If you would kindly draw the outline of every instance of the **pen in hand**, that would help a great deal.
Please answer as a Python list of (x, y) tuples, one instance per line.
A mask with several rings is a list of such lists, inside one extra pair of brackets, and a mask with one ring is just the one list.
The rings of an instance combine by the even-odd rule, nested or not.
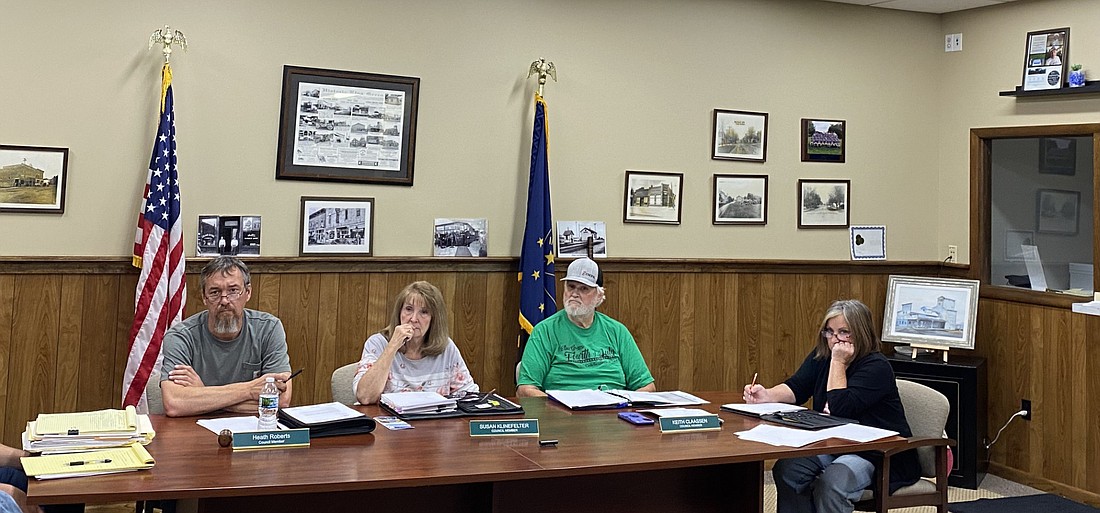
[(758, 374), (759, 373), (754, 373), (754, 375), (750, 384), (750, 391), (752, 387), (756, 385)]
[(304, 369), (304, 367), (293, 373), (287, 378), (284, 380), (279, 380), (279, 381), (284, 383), (288, 382), (295, 377), (301, 373)]
[(83, 461), (85, 460), (72, 461), (67, 464), (70, 466), (76, 466), (88, 464), (107, 463), (111, 463), (112, 459), (99, 459), (95, 460), (89, 460)]

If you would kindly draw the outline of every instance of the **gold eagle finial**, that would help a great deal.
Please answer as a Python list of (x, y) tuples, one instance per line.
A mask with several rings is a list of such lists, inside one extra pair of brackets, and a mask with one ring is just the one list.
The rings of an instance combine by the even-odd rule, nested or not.
[(181, 31), (171, 29), (169, 25), (165, 25), (164, 27), (156, 30), (150, 36), (148, 49), (152, 49), (156, 45), (162, 45), (162, 50), (165, 59), (165, 63), (169, 62), (173, 44), (178, 44), (182, 49), (187, 50), (187, 39)]

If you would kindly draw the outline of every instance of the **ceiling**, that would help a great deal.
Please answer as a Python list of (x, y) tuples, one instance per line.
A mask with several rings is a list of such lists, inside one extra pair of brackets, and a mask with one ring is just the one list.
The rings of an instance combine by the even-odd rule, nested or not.
[(957, 11), (1006, 3), (1016, 0), (824, 0), (834, 2), (861, 5), (910, 11), (940, 14)]

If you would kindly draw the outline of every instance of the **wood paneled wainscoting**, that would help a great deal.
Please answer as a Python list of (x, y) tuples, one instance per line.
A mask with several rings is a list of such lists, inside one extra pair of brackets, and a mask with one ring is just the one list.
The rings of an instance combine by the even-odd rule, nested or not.
[[(608, 298), (600, 310), (623, 322), (633, 333), (661, 389), (738, 390), (758, 371), (762, 383), (771, 385), (791, 374), (809, 350), (825, 308), (836, 298), (860, 298), (881, 320), (889, 274), (964, 277), (967, 267), (933, 262), (739, 261), (652, 259), (609, 259), (602, 261)], [(307, 369), (295, 381), (294, 404), (329, 401), (329, 375), (338, 366), (358, 360), (365, 338), (384, 327), (394, 294), (412, 280), (427, 280), (442, 288), (447, 303), (452, 335), (481, 387), (514, 393), (518, 306), (517, 259), (372, 258), (339, 260), (312, 258), (250, 258), (254, 294), (248, 306), (273, 313), (285, 322), (293, 367)], [(90, 410), (118, 406), (138, 271), (122, 258), (2, 257), (0, 261), (0, 413), (3, 443), (16, 445), (27, 420), (42, 412)], [(1087, 490), (1100, 490), (1100, 361), (1100, 319), (1069, 313), (1068, 299), (1056, 298), (1038, 305), (1015, 298), (989, 298), (984, 288), (979, 308), (977, 354), (989, 359), (989, 429), (999, 427), (1025, 397), (1033, 402), (1036, 417), (1028, 423), (1014, 422), (992, 450), (992, 471), (1083, 500), (1098, 498)], [(206, 259), (189, 261), (187, 316), (202, 309), (197, 278)]]

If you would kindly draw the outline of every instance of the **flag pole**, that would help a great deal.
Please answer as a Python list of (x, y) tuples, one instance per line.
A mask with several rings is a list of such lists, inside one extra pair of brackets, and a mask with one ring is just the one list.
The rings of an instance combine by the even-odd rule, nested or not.
[(140, 413), (148, 413), (148, 402), (145, 392), (148, 381), (158, 379), (164, 333), (181, 318), (186, 297), (185, 261), (176, 152), (170, 56), (174, 44), (186, 49), (186, 40), (182, 33), (166, 26), (153, 32), (149, 40), (149, 49), (159, 44), (164, 57), (157, 132), (146, 173), (146, 182), (138, 215), (132, 264), (140, 269), (135, 294), (135, 308), (129, 336), (128, 353), (124, 375), (121, 401), (123, 406), (135, 405)]

